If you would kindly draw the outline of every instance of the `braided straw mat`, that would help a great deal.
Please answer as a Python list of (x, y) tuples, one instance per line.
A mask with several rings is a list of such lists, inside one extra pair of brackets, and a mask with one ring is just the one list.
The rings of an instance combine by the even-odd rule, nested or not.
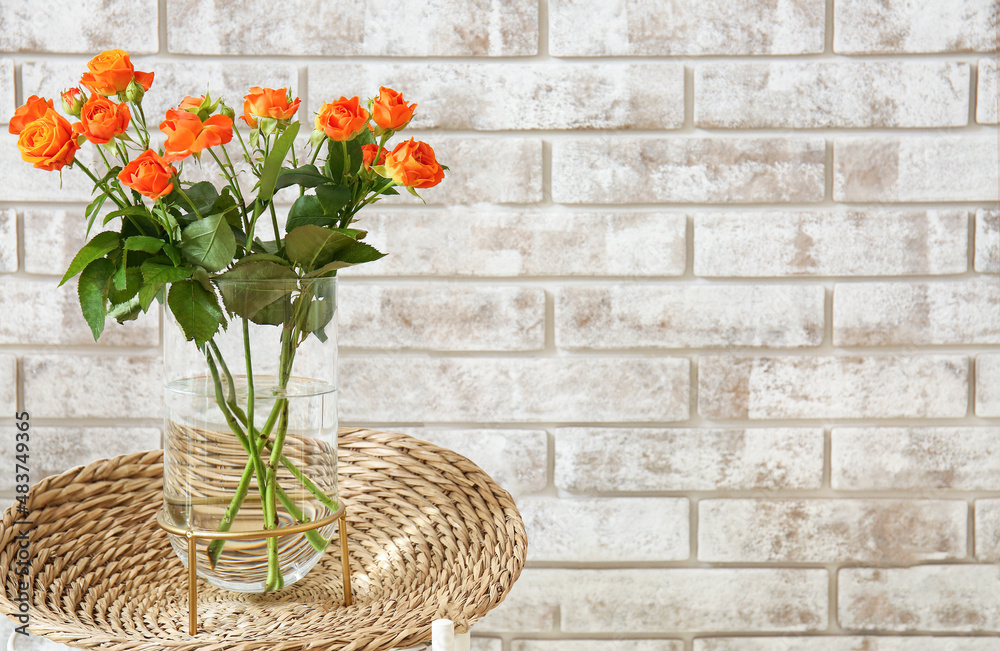
[(341, 429), (339, 443), (340, 495), (346, 502), (354, 604), (344, 608), (339, 544), (334, 544), (309, 575), (279, 593), (266, 595), (228, 592), (199, 581), (199, 634), (193, 638), (187, 634), (188, 603), (187, 574), (155, 520), (162, 501), (162, 452), (157, 450), (98, 461), (43, 480), (31, 489), (29, 503), (32, 527), (12, 526), (17, 517), (13, 507), (5, 511), (0, 529), (0, 569), (4, 581), (0, 612), (17, 613), (15, 562), (18, 532), (30, 529), (32, 599), (29, 631), (79, 648), (119, 650), (171, 649), (180, 651), (340, 649), (344, 651), (372, 651), (417, 645), (431, 639), (431, 621), (444, 615), (463, 631), (502, 601), (521, 572), (526, 552), (526, 532), (512, 498), (476, 465), (460, 455), (406, 435), (359, 429)]

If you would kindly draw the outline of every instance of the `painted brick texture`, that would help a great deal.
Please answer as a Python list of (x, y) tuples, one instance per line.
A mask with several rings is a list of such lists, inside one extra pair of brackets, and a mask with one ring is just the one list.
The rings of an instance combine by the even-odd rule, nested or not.
[[(361, 211), (368, 242), (390, 254), (378, 262), (343, 270), (338, 291), (340, 424), (407, 433), (466, 455), (513, 495), (528, 531), (527, 566), (506, 601), (473, 627), (473, 651), (992, 651), (1000, 647), (1000, 313), (999, 6), (995, 0), (433, 0), (295, 0), (279, 3), (124, 0), (3, 0), (0, 9), (0, 450), (10, 450), (14, 410), (29, 410), (38, 436), (34, 480), (94, 459), (160, 446), (162, 339), (172, 324), (156, 315), (117, 326), (95, 343), (76, 303), (76, 285), (56, 286), (81, 244), (92, 184), (77, 168), (49, 173), (25, 165), (6, 126), (16, 107), (34, 94), (57, 98), (101, 49), (125, 48), (138, 69), (157, 73), (143, 106), (152, 123), (186, 94), (224, 96), (238, 111), (249, 86), (286, 87), (302, 98), (298, 159), (308, 154), (308, 132), (321, 103), (393, 87), (419, 106), (403, 137), (429, 141), (449, 170), (442, 185), (422, 191), (426, 204), (404, 193)], [(219, 169), (208, 158), (184, 163), (192, 178), (217, 182)], [(275, 197), (280, 221), (296, 196), (287, 189)], [(13, 497), (10, 479), (0, 481), (0, 499)], [(78, 164), (93, 165), (95, 154), (85, 146)]]

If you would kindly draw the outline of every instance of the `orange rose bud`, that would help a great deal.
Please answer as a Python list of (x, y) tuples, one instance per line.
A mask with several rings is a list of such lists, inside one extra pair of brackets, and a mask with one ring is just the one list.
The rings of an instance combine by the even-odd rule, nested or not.
[(205, 96), (197, 97), (187, 96), (178, 104), (177, 109), (186, 111), (196, 113), (200, 110), (205, 99)]
[(79, 88), (74, 87), (63, 91), (60, 95), (64, 111), (68, 114), (75, 117), (79, 117), (83, 106), (86, 102), (88, 98), (82, 92)]
[(166, 119), (160, 125), (160, 130), (167, 135), (164, 159), (170, 161), (183, 159), (190, 155), (199, 153), (205, 149), (230, 142), (233, 136), (232, 127), (232, 119), (223, 115), (213, 115), (203, 122), (197, 114), (182, 110), (172, 109), (167, 112)]
[(443, 169), (437, 161), (433, 150), (428, 144), (414, 141), (413, 137), (408, 141), (399, 143), (385, 159), (385, 169), (392, 180), (399, 185), (415, 188), (425, 188), (434, 186), (440, 183), (444, 177)]
[(375, 122), (381, 129), (398, 131), (404, 128), (411, 120), (417, 104), (407, 104), (403, 98), (402, 94), (386, 87), (380, 87), (379, 96), (373, 100), (372, 109), (372, 116)]
[(273, 89), (255, 86), (249, 89), (249, 93), (244, 98), (244, 115), (240, 118), (253, 129), (257, 127), (257, 118), (270, 118), (280, 121), (286, 121), (292, 118), (301, 103), (299, 98), (291, 99), (287, 88)]
[(152, 150), (146, 150), (127, 165), (118, 175), (119, 181), (124, 185), (135, 190), (141, 194), (152, 199), (157, 199), (167, 195), (173, 190), (173, 180), (176, 175), (176, 171), (171, 164)]
[(323, 132), (331, 139), (335, 141), (349, 141), (362, 132), (369, 118), (369, 113), (360, 106), (358, 97), (349, 98), (342, 97), (333, 103), (323, 103), (319, 113), (315, 119), (315, 127)]
[(33, 95), (22, 106), (18, 108), (10, 119), (8, 129), (11, 134), (20, 134), (28, 124), (44, 116), (48, 109), (54, 109), (53, 101)]
[(33, 164), (37, 168), (50, 171), (59, 170), (65, 165), (73, 163), (75, 153), (80, 147), (75, 128), (52, 108), (47, 108), (44, 115), (32, 121), (20, 132), (17, 144), (23, 160)]
[(87, 63), (88, 71), (82, 75), (80, 82), (94, 93), (109, 96), (126, 91), (130, 83), (134, 80), (141, 86), (143, 91), (148, 91), (153, 81), (154, 73), (137, 72), (130, 61), (128, 54), (121, 50), (116, 49), (103, 52), (92, 59)]
[(99, 94), (94, 94), (83, 106), (80, 112), (81, 126), (80, 130), (90, 142), (97, 144), (104, 144), (109, 142), (114, 138), (127, 130), (131, 116), (128, 106), (124, 104), (118, 104)]
[(387, 151), (383, 148), (379, 156), (379, 160), (376, 162), (373, 161), (378, 150), (378, 146), (374, 144), (362, 145), (363, 165), (366, 170), (371, 169), (373, 164), (378, 165), (384, 164)]

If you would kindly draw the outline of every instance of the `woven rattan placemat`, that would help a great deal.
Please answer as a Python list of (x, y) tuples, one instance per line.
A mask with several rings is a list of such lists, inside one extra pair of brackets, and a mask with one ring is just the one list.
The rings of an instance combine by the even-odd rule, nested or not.
[(198, 604), (200, 631), (194, 639), (187, 634), (186, 572), (154, 520), (162, 502), (162, 454), (159, 450), (102, 460), (41, 481), (32, 488), (29, 499), (31, 527), (12, 526), (18, 515), (8, 508), (0, 525), (0, 571), (3, 577), (0, 612), (15, 613), (17, 533), (30, 529), (31, 632), (72, 646), (114, 650), (167, 649), (199, 651), (335, 649), (369, 651), (413, 646), (430, 640), (432, 619), (446, 615), (463, 631), (503, 600), (522, 570), (526, 548), (525, 528), (511, 497), (474, 464), (456, 453), (406, 435), (359, 429), (341, 429), (339, 445), (340, 493), (346, 504), (354, 605), (343, 607), (339, 546), (335, 544), (311, 574), (276, 595), (241, 594), (220, 590), (200, 581)]

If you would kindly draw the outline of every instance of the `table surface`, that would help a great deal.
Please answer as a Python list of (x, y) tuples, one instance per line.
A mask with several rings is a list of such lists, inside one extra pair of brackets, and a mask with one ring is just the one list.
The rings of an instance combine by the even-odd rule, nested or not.
[(526, 546), (525, 528), (511, 497), (471, 461), (454, 452), (402, 434), (360, 429), (341, 429), (338, 452), (339, 493), (347, 506), (349, 553), (355, 602), (343, 607), (339, 545), (332, 549), (306, 577), (274, 595), (233, 593), (200, 583), (198, 604), (200, 629), (196, 638), (187, 634), (187, 573), (154, 520), (162, 502), (162, 451), (157, 450), (98, 461), (43, 480), (29, 493), (31, 527), (16, 526), (13, 506), (4, 513), (0, 534), (0, 569), (7, 578), (0, 596), (0, 612), (16, 612), (17, 586), (13, 583), (19, 531), (30, 528), (31, 632), (78, 648), (204, 650), (239, 649), (378, 651), (412, 647), (430, 640), (432, 620), (449, 617), (462, 632), (503, 600), (523, 568)]

